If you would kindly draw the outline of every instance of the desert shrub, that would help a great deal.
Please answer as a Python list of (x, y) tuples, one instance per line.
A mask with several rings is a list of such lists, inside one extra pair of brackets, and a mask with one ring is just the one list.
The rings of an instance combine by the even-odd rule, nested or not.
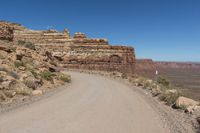
[(51, 72), (47, 71), (42, 71), (44, 72), (40, 73), (40, 76), (44, 79), (48, 81), (52, 81), (54, 79), (52, 77), (56, 75)]
[(28, 89), (23, 89), (25, 88), (21, 89), (23, 88), (18, 88), (14, 91), (16, 91), (16, 94), (23, 95), (24, 96), (31, 95), (32, 90)]
[(37, 77), (38, 79), (39, 74), (37, 73), (32, 69), (30, 69), (30, 71), (36, 79)]
[(24, 45), (26, 42), (22, 40), (19, 40), (18, 43), (18, 45)]
[(72, 76), (63, 74), (60, 76), (60, 80), (61, 80), (65, 82), (70, 83), (71, 81), (71, 77)]
[(34, 44), (30, 42), (26, 42), (24, 45), (25, 47), (31, 49), (31, 50), (35, 50), (35, 45)]
[(17, 79), (19, 78), (18, 74), (14, 73), (16, 72), (11, 71), (7, 73), (9, 74), (7, 75), (9, 75), (14, 78)]
[(28, 42), (21, 40), (19, 40), (18, 43), (18, 45), (20, 45), (30, 49), (35, 50), (35, 46), (32, 42)]
[(4, 68), (5, 67), (0, 67), (0, 71), (8, 72), (8, 69)]
[(166, 92), (162, 93), (159, 97), (160, 100), (163, 101), (168, 105), (173, 105), (176, 101), (180, 95), (179, 93), (164, 93)]
[(170, 82), (166, 79), (163, 77), (158, 77), (157, 82), (158, 83), (164, 86), (168, 87), (170, 84)]
[(32, 89), (36, 89), (37, 87), (36, 83), (34, 82), (36, 81), (30, 80), (26, 80), (22, 82), (28, 87)]
[(19, 68), (21, 66), (25, 67), (25, 64), (21, 61), (15, 61), (14, 63), (15, 67)]
[(123, 73), (122, 76), (123, 79), (127, 79), (128, 75), (127, 77), (127, 74)]

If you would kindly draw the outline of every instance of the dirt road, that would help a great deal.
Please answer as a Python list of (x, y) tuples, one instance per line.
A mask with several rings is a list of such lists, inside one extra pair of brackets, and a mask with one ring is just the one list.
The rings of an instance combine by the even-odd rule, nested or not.
[(72, 85), (69, 87), (60, 91), (49, 97), (41, 100), (30, 105), (19, 108), (0, 115), (0, 133), (170, 133), (169, 128), (162, 126), (164, 125), (156, 111), (137, 93), (133, 91), (127, 86), (123, 84), (113, 80), (99, 76), (85, 74), (75, 73), (71, 73), (72, 77)]

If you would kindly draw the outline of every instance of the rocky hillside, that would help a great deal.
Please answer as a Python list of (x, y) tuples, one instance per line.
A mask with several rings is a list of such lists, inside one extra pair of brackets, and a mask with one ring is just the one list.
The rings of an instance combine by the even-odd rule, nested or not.
[(35, 95), (40, 95), (48, 89), (56, 87), (63, 84), (65, 82), (70, 82), (70, 76), (62, 74), (56, 68), (57, 65), (54, 59), (49, 52), (44, 49), (36, 49), (35, 45), (29, 42), (22, 42), (18, 43), (6, 41), (0, 41), (0, 104), (9, 103), (14, 101), (23, 100), (24, 97), (29, 97)]

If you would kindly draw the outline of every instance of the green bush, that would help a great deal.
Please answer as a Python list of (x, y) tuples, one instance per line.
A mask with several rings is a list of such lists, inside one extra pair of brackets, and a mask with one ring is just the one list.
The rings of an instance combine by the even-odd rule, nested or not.
[(54, 79), (52, 77), (56, 75), (51, 72), (47, 71), (42, 71), (44, 72), (40, 73), (40, 76), (44, 79), (48, 81), (52, 81)]
[(71, 81), (71, 76), (70, 75), (66, 75), (64, 74), (60, 76), (60, 80), (64, 81), (65, 82), (70, 83)]
[(164, 86), (169, 87), (170, 83), (168, 80), (162, 77), (158, 77), (157, 82), (158, 83)]

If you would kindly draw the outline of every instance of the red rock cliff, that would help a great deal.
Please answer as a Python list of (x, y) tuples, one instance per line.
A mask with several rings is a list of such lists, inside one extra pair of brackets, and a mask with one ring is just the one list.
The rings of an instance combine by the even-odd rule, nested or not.
[(69, 31), (65, 30), (62, 32), (58, 32), (55, 30), (40, 31), (32, 30), (26, 28), (20, 25), (16, 25), (12, 23), (4, 23), (0, 22), (0, 39), (4, 39), (16, 41), (16, 42), (21, 41), (26, 41), (34, 43), (38, 47), (44, 47), (49, 49), (53, 56), (59, 60), (61, 65), (66, 68), (85, 69), (94, 70), (111, 71), (115, 71), (122, 72), (128, 74), (134, 74), (135, 64), (135, 57), (134, 48), (130, 47), (120, 46), (111, 46), (106, 39), (97, 39), (89, 38), (84, 34), (79, 32), (75, 33), (74, 37), (70, 37)]

